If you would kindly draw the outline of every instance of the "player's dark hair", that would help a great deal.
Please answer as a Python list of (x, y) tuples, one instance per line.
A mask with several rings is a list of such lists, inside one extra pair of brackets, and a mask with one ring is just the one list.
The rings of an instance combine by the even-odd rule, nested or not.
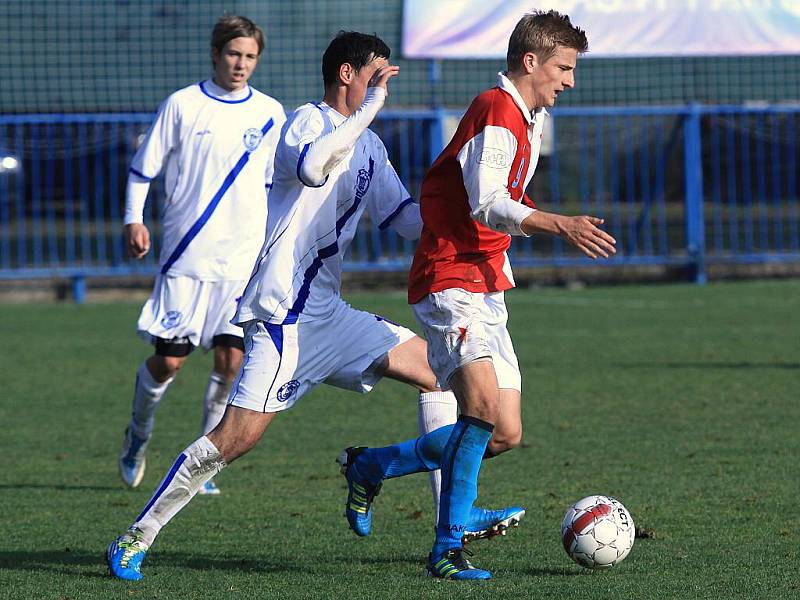
[(507, 67), (510, 72), (519, 68), (526, 53), (534, 53), (540, 63), (544, 63), (555, 54), (558, 46), (574, 49), (581, 53), (588, 51), (588, 42), (585, 32), (581, 29), (572, 25), (568, 15), (563, 15), (556, 11), (535, 11), (522, 17), (515, 27), (510, 37), (507, 55)]
[(254, 22), (244, 16), (227, 15), (220, 18), (216, 23), (213, 29), (211, 39), (211, 46), (217, 50), (217, 52), (221, 52), (226, 44), (233, 39), (241, 37), (253, 38), (256, 42), (258, 46), (258, 53), (261, 54), (264, 48), (265, 40), (263, 32)]
[(372, 35), (356, 32), (341, 30), (329, 44), (323, 56), (322, 63), (322, 69), (323, 81), (326, 88), (331, 84), (337, 81), (341, 65), (346, 63), (350, 65), (357, 71), (376, 58), (382, 58), (389, 59), (391, 51), (387, 44), (376, 35)]

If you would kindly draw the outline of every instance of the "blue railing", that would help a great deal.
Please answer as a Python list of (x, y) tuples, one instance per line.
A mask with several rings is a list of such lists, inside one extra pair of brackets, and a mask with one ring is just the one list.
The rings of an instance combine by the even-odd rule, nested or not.
[[(565, 108), (553, 110), (542, 153), (529, 193), (543, 210), (601, 215), (620, 248), (610, 265), (680, 265), (688, 267), (694, 281), (705, 282), (707, 264), (717, 262), (800, 261), (799, 199), (797, 174), (800, 107), (765, 106), (749, 107), (691, 105), (662, 107)], [(83, 299), (86, 278), (156, 273), (160, 215), (163, 194), (158, 180), (154, 181), (146, 216), (155, 240), (152, 252), (141, 262), (125, 259), (120, 232), (127, 168), (152, 114), (124, 114), (0, 116), (0, 279), (54, 277), (73, 279), (75, 299)], [(454, 111), (385, 110), (373, 126), (386, 145), (392, 161), (412, 195), (417, 195), (425, 172), (461, 116)], [(406, 270), (415, 245), (377, 228), (368, 219), (363, 222), (344, 264), (347, 270)], [(513, 241), (511, 255), (514, 266), (579, 265), (590, 263), (558, 239), (537, 236)]]

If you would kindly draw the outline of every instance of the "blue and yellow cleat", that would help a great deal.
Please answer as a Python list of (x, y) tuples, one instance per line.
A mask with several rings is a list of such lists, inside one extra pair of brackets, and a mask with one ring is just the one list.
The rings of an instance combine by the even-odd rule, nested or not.
[(134, 581), (142, 580), (143, 576), (140, 571), (148, 546), (134, 534), (127, 532), (111, 543), (107, 549), (106, 558), (110, 573), (114, 577), (125, 580)]
[(491, 572), (474, 567), (464, 555), (467, 554), (472, 555), (468, 551), (462, 548), (454, 548), (445, 552), (436, 559), (430, 554), (427, 566), (427, 572), (429, 576), (442, 579), (463, 580), (482, 580), (491, 579)]
[(372, 502), (379, 492), (382, 484), (374, 485), (359, 476), (352, 467), (356, 459), (366, 448), (362, 447), (347, 447), (335, 461), (341, 466), (341, 471), (347, 480), (348, 490), (348, 495), (345, 507), (345, 515), (352, 530), (359, 536), (367, 536), (371, 533), (372, 511)]
[(496, 536), (504, 536), (510, 528), (517, 527), (525, 514), (525, 509), (521, 507), (509, 507), (498, 510), (489, 510), (476, 507), (472, 507), (469, 520), (466, 525), (465, 532), (462, 539), (464, 544), (480, 539), (490, 539)]
[(130, 488), (134, 488), (139, 485), (144, 475), (146, 463), (145, 453), (148, 441), (147, 439), (138, 438), (129, 427), (126, 430), (122, 448), (118, 461), (119, 473), (124, 483)]

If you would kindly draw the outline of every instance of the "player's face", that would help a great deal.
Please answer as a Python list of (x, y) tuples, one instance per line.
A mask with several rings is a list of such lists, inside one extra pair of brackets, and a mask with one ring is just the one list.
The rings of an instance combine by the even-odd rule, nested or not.
[(556, 53), (545, 62), (538, 65), (533, 71), (531, 82), (534, 103), (534, 107), (550, 107), (555, 104), (557, 96), (566, 89), (575, 87), (574, 71), (576, 66), (578, 52), (574, 49), (561, 46), (557, 46)]
[(212, 48), (212, 60), (214, 64), (214, 82), (221, 87), (229, 91), (235, 91), (244, 88), (257, 65), (259, 57), (259, 51), (258, 44), (254, 38), (246, 37), (239, 37), (231, 40), (223, 47), (221, 52), (217, 52), (216, 48)]
[(354, 75), (353, 79), (348, 87), (346, 101), (347, 106), (351, 113), (355, 111), (363, 102), (366, 95), (368, 84), (373, 75), (380, 67), (388, 65), (387, 59), (383, 57), (377, 57), (365, 65), (358, 71)]

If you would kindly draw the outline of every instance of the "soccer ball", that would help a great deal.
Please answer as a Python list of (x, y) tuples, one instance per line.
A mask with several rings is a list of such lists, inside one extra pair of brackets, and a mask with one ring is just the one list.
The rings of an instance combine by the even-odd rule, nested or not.
[(626, 508), (618, 501), (608, 496), (595, 495), (584, 498), (575, 503), (567, 510), (561, 526), (562, 543), (569, 557), (583, 567), (595, 569), (609, 568), (622, 561), (629, 553), (633, 545), (635, 537), (635, 528), (633, 520)]

